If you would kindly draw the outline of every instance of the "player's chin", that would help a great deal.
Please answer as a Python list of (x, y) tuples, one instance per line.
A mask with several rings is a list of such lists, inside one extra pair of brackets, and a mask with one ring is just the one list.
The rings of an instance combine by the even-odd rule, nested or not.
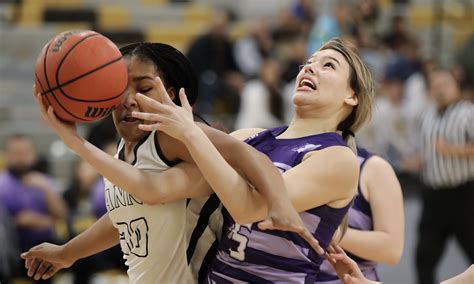
[(141, 130), (138, 126), (139, 126), (140, 122), (136, 122), (132, 123), (128, 122), (129, 123), (120, 123), (117, 129), (119, 133), (119, 135), (128, 141), (132, 141), (139, 140), (149, 132)]

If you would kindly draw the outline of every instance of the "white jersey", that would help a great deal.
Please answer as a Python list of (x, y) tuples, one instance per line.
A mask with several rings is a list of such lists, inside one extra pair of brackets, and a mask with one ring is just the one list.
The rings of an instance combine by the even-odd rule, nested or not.
[[(126, 264), (128, 268), (129, 283), (190, 283), (194, 282), (187, 264), (186, 253), (187, 246), (185, 224), (186, 226), (186, 200), (164, 204), (152, 205), (147, 205), (137, 198), (129, 194), (105, 178), (105, 192), (108, 214), (120, 234), (120, 243)], [(135, 160), (132, 165), (141, 170), (156, 173), (169, 169), (172, 165), (163, 155), (158, 145), (155, 145), (156, 132), (152, 132), (138, 143), (134, 150)], [(124, 144), (121, 140), (116, 157), (124, 160)]]
[(216, 194), (213, 194), (208, 197), (192, 199), (188, 200), (187, 209), (187, 227), (186, 225), (188, 247), (187, 252), (187, 257), (194, 280), (202, 284), (207, 276), (208, 269), (217, 252), (217, 246), (220, 239), (223, 223), (223, 218), (221, 208), (222, 206)]

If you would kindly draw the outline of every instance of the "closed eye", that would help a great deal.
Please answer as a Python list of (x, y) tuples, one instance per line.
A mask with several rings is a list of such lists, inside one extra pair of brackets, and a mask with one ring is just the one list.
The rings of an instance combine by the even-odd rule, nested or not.
[(147, 88), (143, 89), (137, 91), (141, 93), (144, 94), (150, 91), (151, 90), (153, 89), (151, 88)]

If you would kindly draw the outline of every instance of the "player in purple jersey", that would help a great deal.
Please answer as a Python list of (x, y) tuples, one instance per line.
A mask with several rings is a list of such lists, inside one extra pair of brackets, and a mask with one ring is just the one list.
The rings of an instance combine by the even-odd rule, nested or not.
[[(339, 38), (329, 41), (310, 57), (297, 76), (294, 98), (295, 115), (290, 125), (267, 130), (259, 129), (249, 129), (238, 131), (234, 135), (250, 144), (269, 157), (282, 173), (290, 198), (305, 224), (318, 240), (322, 247), (328, 246), (335, 232), (349, 208), (357, 187), (359, 169), (355, 155), (355, 141), (352, 132), (357, 131), (370, 117), (372, 110), (374, 87), (370, 72), (355, 51)], [(208, 277), (208, 282), (227, 283), (251, 282), (256, 283), (289, 282), (296, 283), (315, 282), (323, 257), (315, 252), (297, 235), (291, 232), (263, 230), (273, 228), (267, 223), (253, 223), (264, 219), (268, 205), (233, 168), (227, 164), (203, 133), (192, 123), (192, 112), (184, 94), (179, 94), (183, 107), (177, 106), (165, 95), (159, 103), (142, 96), (137, 97), (140, 105), (147, 106), (153, 113), (131, 113), (134, 117), (156, 122), (154, 124), (140, 125), (141, 130), (159, 130), (167, 133), (184, 143), (206, 179), (226, 206), (223, 232), (217, 256), (212, 265)], [(245, 212), (239, 220), (234, 220), (226, 211)]]
[[(357, 264), (366, 278), (372, 280), (379, 280), (376, 270), (377, 263), (381, 262), (393, 265), (399, 262), (403, 249), (404, 230), (403, 201), (401, 188), (397, 178), (391, 166), (383, 159), (370, 153), (364, 149), (358, 147), (358, 155), (360, 166), (360, 176), (358, 190), (353, 203), (349, 211), (349, 227), (340, 245)], [(318, 276), (318, 283), (332, 284), (341, 283), (334, 270), (327, 260), (321, 266), (321, 272)]]

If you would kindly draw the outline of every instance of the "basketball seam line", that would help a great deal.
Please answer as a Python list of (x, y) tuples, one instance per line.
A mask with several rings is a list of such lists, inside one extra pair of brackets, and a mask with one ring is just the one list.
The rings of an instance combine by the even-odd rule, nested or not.
[[(42, 85), (40, 80), (36, 72), (34, 74), (36, 78), (36, 79), (38, 82), (39, 86), (41, 89), (40, 95), (41, 93), (41, 96), (43, 91), (44, 93), (44, 90), (43, 85)], [(46, 95), (46, 99), (49, 105), (51, 105), (51, 104), (47, 96)], [(37, 94), (38, 93), (33, 94), (36, 96)]]
[(119, 61), (123, 58), (123, 56), (119, 56), (121, 57), (114, 59), (114, 60), (97, 67), (96, 68), (85, 73), (75, 78), (65, 82), (65, 83), (58, 85), (50, 90), (48, 90), (48, 92), (57, 90), (59, 89), (64, 96), (72, 100), (82, 102), (100, 102), (112, 100), (121, 96), (123, 94), (121, 93), (112, 97), (100, 100), (87, 100), (75, 98), (68, 95), (62, 90), (62, 88), (74, 82), (99, 70), (115, 63)]
[[(50, 84), (48, 78), (47, 70), (47, 66), (46, 61), (47, 63), (47, 56), (52, 42), (51, 40), (47, 47), (45, 53), (43, 65), (43, 69), (46, 82), (48, 87), (51, 89)], [(72, 113), (62, 105), (56, 97), (53, 91), (51, 94), (52, 97), (58, 104), (63, 110), (71, 116), (79, 120), (84, 121), (88, 121), (81, 118)], [(47, 96), (47, 95), (49, 92), (49, 91), (44, 94), (50, 106), (51, 105), (52, 105)]]
[(85, 100), (72, 97), (67, 94), (63, 89), (61, 88), (76, 81), (92, 73), (118, 61), (122, 56), (119, 58), (102, 65), (81, 75), (66, 82), (60, 85), (59, 75), (61, 68), (63, 64), (66, 59), (75, 48), (80, 44), (89, 39), (93, 37), (99, 36), (101, 34), (95, 33), (85, 37), (74, 44), (66, 53), (61, 60), (56, 71), (55, 76), (56, 81), (58, 85), (50, 91), (53, 91), (59, 89), (62, 94), (69, 99), (76, 101), (83, 102), (102, 102), (112, 100), (120, 96), (121, 96), (122, 92), (115, 96), (106, 99), (98, 100)]

